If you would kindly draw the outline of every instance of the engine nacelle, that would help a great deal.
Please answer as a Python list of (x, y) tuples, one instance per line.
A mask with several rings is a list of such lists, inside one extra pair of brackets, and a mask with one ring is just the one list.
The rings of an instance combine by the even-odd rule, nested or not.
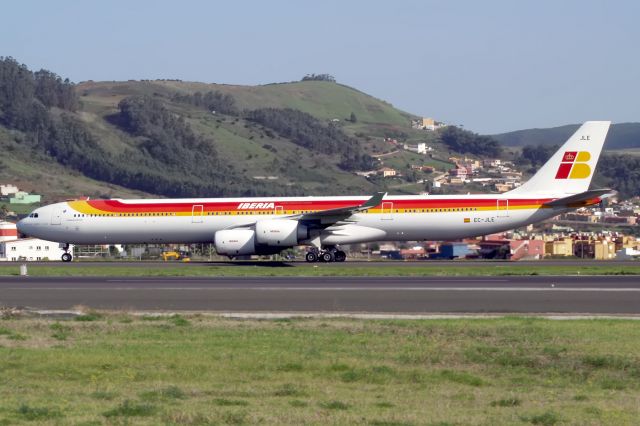
[(216, 250), (218, 254), (231, 256), (256, 254), (255, 233), (253, 230), (241, 229), (233, 229), (231, 230), (222, 230), (215, 233), (214, 241)]
[(255, 226), (256, 232), (256, 242), (263, 245), (283, 247), (289, 247), (297, 245), (300, 241), (308, 238), (308, 231), (307, 227), (301, 224), (297, 220), (283, 219), (268, 220), (258, 221)]

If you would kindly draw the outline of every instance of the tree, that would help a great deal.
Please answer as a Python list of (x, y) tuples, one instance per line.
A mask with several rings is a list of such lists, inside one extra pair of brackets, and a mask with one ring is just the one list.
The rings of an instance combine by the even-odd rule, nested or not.
[(235, 116), (239, 113), (234, 97), (228, 94), (224, 94), (218, 91), (210, 91), (203, 94), (201, 92), (197, 92), (192, 95), (185, 95), (177, 94), (172, 97), (173, 101), (190, 104), (202, 108), (219, 113)]
[(0, 219), (3, 220), (7, 218), (8, 216), (9, 211), (6, 205), (4, 204), (3, 203), (1, 207), (0, 205)]
[(304, 76), (301, 80), (302, 81), (321, 81), (336, 82), (336, 80), (334, 76), (324, 73), (326, 74), (308, 74)]
[(355, 113), (353, 112), (351, 112), (349, 121), (353, 123), (356, 123), (357, 122), (357, 118)]
[(542, 165), (559, 149), (559, 145), (526, 145), (522, 150), (521, 160), (517, 160), (517, 163), (522, 164), (522, 159), (530, 162), (533, 168), (537, 168)]
[(461, 153), (468, 153), (480, 156), (498, 157), (502, 152), (502, 147), (498, 141), (488, 136), (482, 136), (466, 130), (461, 129), (455, 126), (447, 126), (442, 129), (438, 130), (438, 135), (442, 143), (452, 150)]
[(256, 122), (298, 145), (322, 154), (339, 156), (341, 160), (338, 166), (346, 170), (367, 170), (373, 167), (375, 163), (371, 157), (363, 153), (363, 148), (357, 139), (347, 136), (339, 127), (326, 124), (307, 113), (292, 109), (262, 108), (246, 112), (245, 118), (250, 121)]

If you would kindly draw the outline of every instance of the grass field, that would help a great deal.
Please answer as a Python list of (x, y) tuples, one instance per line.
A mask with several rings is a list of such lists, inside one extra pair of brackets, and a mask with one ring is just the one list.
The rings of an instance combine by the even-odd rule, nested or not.
[(215, 316), (140, 317), (123, 313), (106, 314), (90, 312), (69, 321), (9, 317), (0, 322), (0, 424), (64, 424), (87, 425), (116, 424), (182, 425), (241, 424), (479, 425), (636, 424), (640, 414), (640, 326), (631, 320), (579, 320), (561, 321), (527, 318), (398, 321), (295, 319), (268, 321), (223, 319)]
[[(290, 265), (270, 262), (249, 264), (235, 263), (224, 265), (180, 264), (176, 265), (156, 264), (150, 262), (146, 264), (138, 264), (127, 266), (123, 264), (116, 265), (106, 263), (102, 266), (90, 265), (28, 265), (28, 271), (30, 276), (209, 276), (213, 277), (232, 276), (388, 276), (491, 276), (526, 275), (640, 275), (640, 263), (614, 264), (586, 262), (582, 265), (570, 264), (566, 265), (541, 262), (537, 265), (526, 264), (520, 265), (516, 263), (508, 264), (458, 265), (454, 262), (443, 264), (406, 265), (401, 263), (375, 266), (354, 262), (345, 267), (341, 265), (305, 264)], [(19, 275), (19, 265), (0, 265), (0, 276)]]

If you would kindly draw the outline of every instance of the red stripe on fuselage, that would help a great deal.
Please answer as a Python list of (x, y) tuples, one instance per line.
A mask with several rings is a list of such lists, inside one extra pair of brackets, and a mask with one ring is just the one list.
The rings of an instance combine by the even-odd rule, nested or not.
[[(90, 200), (86, 202), (93, 208), (110, 213), (170, 212), (191, 212), (194, 205), (203, 205), (204, 211), (273, 211), (273, 208), (238, 209), (239, 205), (245, 203), (236, 201), (204, 202), (195, 201), (191, 202), (175, 202), (171, 201), (154, 203), (126, 203), (116, 200)], [(465, 199), (401, 200), (388, 199), (382, 202), (387, 203), (393, 203), (393, 209), (423, 209), (456, 208), (495, 207), (498, 199)], [(309, 210), (316, 211), (355, 206), (362, 204), (364, 200), (341, 200), (277, 201), (256, 201), (252, 199), (249, 203), (257, 203), (272, 204), (276, 207), (282, 207), (285, 211), (297, 210)], [(552, 199), (511, 199), (507, 201), (511, 207), (534, 205), (538, 206)], [(381, 204), (375, 208), (380, 209)]]

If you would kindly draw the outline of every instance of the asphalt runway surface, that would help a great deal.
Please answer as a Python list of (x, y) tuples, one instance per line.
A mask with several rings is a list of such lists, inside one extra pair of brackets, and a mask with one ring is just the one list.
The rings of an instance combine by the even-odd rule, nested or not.
[[(567, 260), (561, 259), (544, 259), (546, 260), (520, 261), (516, 262), (503, 260), (433, 260), (419, 261), (377, 260), (370, 261), (362, 260), (348, 260), (343, 263), (317, 263), (325, 267), (345, 268), (350, 266), (363, 267), (412, 267), (449, 266), (459, 268), (483, 266), (577, 266), (604, 265), (627, 265), (640, 264), (640, 261), (626, 260), (617, 260), (595, 261), (591, 259), (571, 259)], [(311, 265), (304, 260), (290, 261), (194, 261), (189, 262), (173, 261), (164, 262), (155, 260), (145, 261), (100, 261), (82, 260), (68, 263), (47, 261), (41, 262), (33, 261), (25, 262), (29, 265), (58, 268), (95, 267), (109, 268), (114, 267), (145, 267), (164, 268), (187, 267), (191, 268), (212, 266), (231, 267), (250, 267), (254, 266), (267, 268), (296, 267)], [(17, 267), (24, 262), (2, 262), (0, 265)]]
[(640, 276), (523, 276), (501, 277), (262, 277), (258, 278), (236, 277), (231, 278), (189, 277), (14, 277), (0, 277), (0, 306), (42, 309), (69, 309), (79, 305), (97, 309), (109, 309), (141, 311), (184, 311), (306, 313), (314, 312), (337, 313), (434, 314), (440, 313), (547, 314), (584, 314), (631, 315), (640, 314)]

